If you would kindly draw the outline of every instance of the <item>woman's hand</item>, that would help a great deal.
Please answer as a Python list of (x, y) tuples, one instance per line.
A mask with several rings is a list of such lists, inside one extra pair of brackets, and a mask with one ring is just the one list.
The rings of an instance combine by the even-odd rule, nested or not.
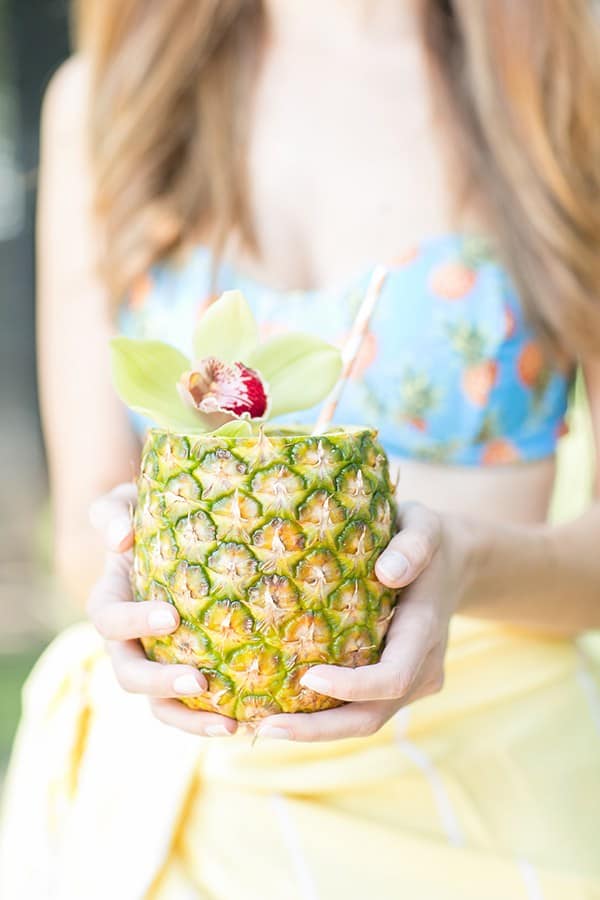
[(407, 504), (400, 509), (400, 530), (377, 561), (376, 574), (381, 582), (392, 588), (405, 588), (396, 607), (379, 664), (355, 668), (321, 665), (312, 667), (302, 678), (303, 685), (320, 693), (349, 702), (335, 709), (306, 714), (285, 714), (268, 717), (256, 729), (259, 736), (300, 741), (321, 741), (374, 734), (400, 708), (421, 697), (441, 690), (443, 684), (444, 662), (450, 619), (457, 606), (465, 566), (463, 553), (459, 550), (451, 529), (445, 526), (441, 517), (418, 504)]
[(132, 598), (129, 575), (132, 563), (133, 534), (131, 520), (131, 511), (136, 501), (136, 490), (134, 484), (123, 484), (95, 502), (90, 511), (91, 523), (103, 534), (109, 550), (104, 573), (91, 592), (88, 603), (88, 612), (93, 623), (104, 639), (118, 682), (125, 691), (148, 695), (155, 716), (163, 722), (194, 734), (208, 736), (222, 736), (234, 734), (238, 726), (234, 720), (214, 713), (191, 710), (174, 698), (202, 693), (207, 687), (204, 675), (192, 666), (159, 664), (147, 660), (138, 639), (143, 636), (162, 636), (175, 631), (179, 624), (179, 616), (174, 606), (158, 601), (134, 602)]
[[(348, 702), (333, 710), (311, 713), (282, 714), (265, 718), (256, 729), (259, 736), (302, 741), (319, 741), (369, 735), (377, 731), (400, 707), (441, 689), (449, 622), (457, 606), (465, 567), (464, 555), (451, 530), (438, 515), (417, 504), (407, 504), (400, 509), (401, 531), (394, 537), (375, 565), (379, 580), (391, 588), (404, 588), (390, 626), (380, 663), (355, 669), (334, 666), (314, 665), (301, 681), (309, 688)], [(132, 559), (131, 510), (136, 498), (135, 486), (126, 483), (95, 502), (90, 513), (93, 525), (104, 535), (109, 550), (105, 571), (89, 597), (88, 612), (106, 644), (118, 681), (125, 690), (149, 695), (155, 716), (167, 724), (195, 734), (211, 736), (233, 735), (238, 727), (235, 720), (212, 713), (191, 710), (173, 698), (201, 693), (207, 688), (203, 674), (191, 666), (158, 664), (147, 660), (138, 639), (145, 635), (168, 635), (180, 625), (177, 610), (170, 604), (157, 601), (133, 602), (129, 578)]]

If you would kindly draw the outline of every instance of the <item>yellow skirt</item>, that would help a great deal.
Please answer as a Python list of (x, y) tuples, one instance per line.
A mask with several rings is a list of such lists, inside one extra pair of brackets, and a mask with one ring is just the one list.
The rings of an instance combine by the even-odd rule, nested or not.
[(6, 786), (0, 856), (0, 897), (7, 900), (360, 900), (600, 900), (600, 637), (591, 635), (574, 644), (457, 618), (450, 644), (445, 691), (404, 710), (374, 737), (313, 745), (263, 741), (252, 747), (249, 738), (199, 739), (168, 728), (153, 720), (144, 698), (124, 694), (116, 683), (99, 638), (88, 625), (77, 626), (55, 640), (35, 668), (24, 691), (24, 713)]

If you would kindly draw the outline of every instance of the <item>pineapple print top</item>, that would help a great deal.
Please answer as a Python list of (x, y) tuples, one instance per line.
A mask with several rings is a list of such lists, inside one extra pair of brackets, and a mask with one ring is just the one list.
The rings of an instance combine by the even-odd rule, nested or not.
[[(392, 263), (368, 333), (335, 416), (338, 423), (370, 425), (379, 429), (381, 441), (390, 455), (466, 465), (483, 465), (535, 460), (551, 455), (564, 429), (570, 373), (550, 367), (522, 310), (514, 285), (482, 239), (458, 234), (431, 238), (407, 250)], [(372, 272), (363, 272), (335, 291), (282, 291), (264, 286), (223, 262), (213, 284), (211, 253), (204, 247), (196, 247), (177, 260), (159, 263), (138, 280), (120, 311), (120, 330), (129, 336), (165, 339), (189, 355), (195, 322), (212, 297), (227, 289), (240, 288), (253, 308), (264, 337), (288, 330), (310, 331), (338, 345), (344, 341)], [(295, 422), (314, 422), (315, 410), (293, 416)]]

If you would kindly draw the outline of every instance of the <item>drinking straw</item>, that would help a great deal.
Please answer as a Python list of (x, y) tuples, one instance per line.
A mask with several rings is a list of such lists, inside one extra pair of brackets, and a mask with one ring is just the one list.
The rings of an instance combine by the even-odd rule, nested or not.
[(351, 329), (342, 351), (342, 370), (339, 378), (331, 392), (315, 424), (312, 434), (317, 435), (322, 433), (330, 426), (338, 404), (351, 373), (368, 330), (369, 324), (375, 309), (388, 272), (384, 266), (377, 266), (372, 273), (365, 295), (358, 310)]

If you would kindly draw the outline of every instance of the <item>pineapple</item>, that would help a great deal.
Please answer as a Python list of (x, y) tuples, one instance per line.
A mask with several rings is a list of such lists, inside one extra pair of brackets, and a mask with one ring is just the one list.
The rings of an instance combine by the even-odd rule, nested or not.
[[(236, 334), (236, 347), (218, 347), (219, 357), (204, 357), (193, 366), (173, 349), (154, 342), (117, 341), (113, 343), (115, 383), (123, 398), (136, 410), (151, 414), (163, 426), (149, 430), (143, 452), (134, 525), (135, 538), (132, 583), (135, 600), (156, 599), (176, 605), (182, 623), (171, 636), (143, 638), (146, 655), (157, 662), (193, 664), (205, 674), (208, 691), (181, 700), (192, 708), (212, 710), (247, 723), (277, 712), (310, 712), (339, 705), (339, 701), (306, 689), (299, 681), (311, 665), (326, 663), (355, 667), (377, 661), (395, 603), (395, 593), (377, 582), (374, 563), (392, 536), (395, 518), (394, 501), (386, 457), (371, 428), (332, 428), (315, 437), (303, 429), (264, 424), (270, 410), (289, 412), (314, 404), (316, 395), (327, 393), (339, 374), (339, 353), (314, 337), (279, 335), (258, 348), (248, 341), (242, 352), (247, 363), (232, 362), (244, 335)], [(232, 306), (250, 322), (244, 301), (226, 294), (208, 312), (215, 318), (232, 315)], [(156, 396), (157, 373), (166, 373), (168, 382)], [(223, 341), (222, 327), (210, 347)], [(317, 385), (309, 380), (316, 367)]]
[(371, 429), (335, 430), (315, 438), (299, 431), (264, 429), (254, 436), (184, 435), (152, 429), (144, 447), (135, 523), (133, 584), (135, 599), (156, 598), (176, 605), (182, 624), (172, 636), (142, 639), (148, 657), (161, 662), (191, 663), (203, 671), (210, 685), (207, 694), (182, 700), (191, 707), (217, 711), (242, 721), (277, 712), (313, 711), (337, 705), (336, 701), (302, 687), (300, 679), (310, 665), (320, 663), (356, 666), (375, 662), (393, 609), (394, 594), (375, 579), (374, 562), (392, 536), (393, 492), (384, 455)]

